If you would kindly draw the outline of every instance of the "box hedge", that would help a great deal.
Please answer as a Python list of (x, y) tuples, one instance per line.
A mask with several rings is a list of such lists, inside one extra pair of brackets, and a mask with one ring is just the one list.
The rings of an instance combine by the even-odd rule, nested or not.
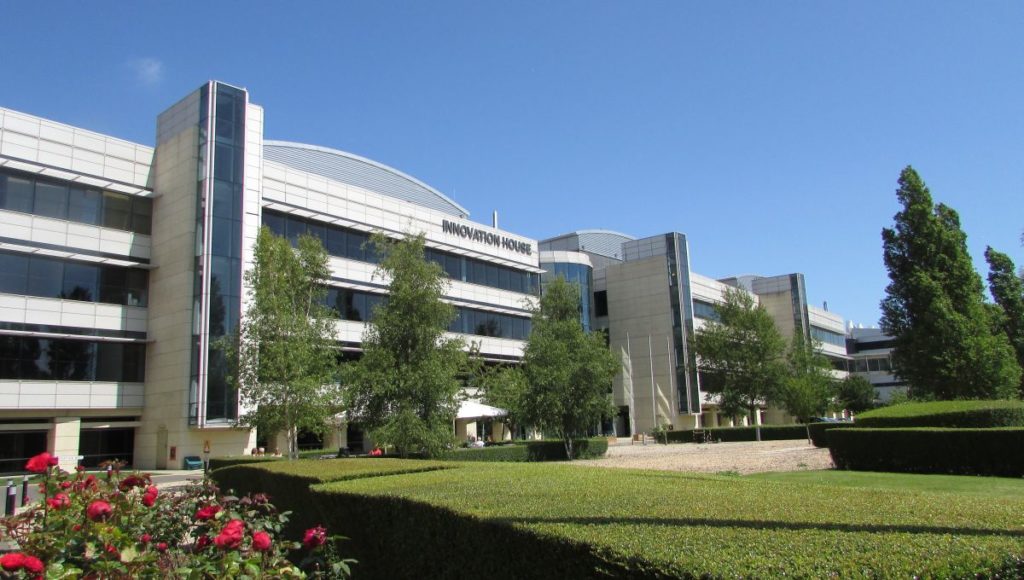
[[(544, 440), (504, 445), (496, 445), (480, 448), (455, 449), (442, 455), (439, 459), (449, 461), (504, 462), (528, 462), (561, 461), (566, 460), (566, 454), (563, 442), (559, 440)], [(574, 450), (578, 459), (587, 459), (601, 457), (606, 454), (608, 446), (607, 439), (602, 437), (587, 439), (579, 439), (574, 441)]]
[(914, 402), (884, 407), (863, 413), (856, 418), (856, 426), (874, 428), (921, 427), (976, 428), (1011, 427), (1024, 427), (1024, 401), (1008, 400), (964, 400), (958, 401)]
[[(807, 439), (807, 432), (804, 424), (795, 425), (761, 425), (761, 441)], [(714, 441), (731, 442), (756, 441), (756, 427), (747, 427), (715, 428), (705, 429), (705, 433), (710, 431), (711, 437)], [(666, 434), (670, 443), (688, 443), (695, 442), (692, 428), (685, 430), (679, 430), (669, 431), (664, 435), (659, 436), (658, 440), (663, 441)]]
[(826, 422), (812, 423), (808, 425), (811, 441), (814, 446), (820, 448), (824, 448), (828, 446), (825, 432), (834, 428), (848, 428), (854, 426), (854, 423), (849, 421), (843, 421), (841, 422)]
[(237, 465), (242, 465), (256, 463), (260, 463), (283, 460), (281, 457), (265, 456), (227, 456), (223, 457), (211, 457), (209, 460), (209, 466), (210, 470)]
[(859, 428), (829, 429), (826, 434), (831, 455), (837, 468), (848, 470), (986, 475), (1017, 477), (1024, 476), (1024, 428), (967, 429), (963, 428)]
[[(302, 461), (239, 466), (215, 472), (246, 471), (249, 486), (270, 484), (291, 492), (276, 499), (302, 527), (321, 523), (351, 539), (341, 545), (344, 555), (360, 560), (353, 572), (360, 578), (558, 578), (831, 577), (1019, 577), (1023, 572), (1024, 537), (1018, 529), (1024, 499), (1000, 501), (954, 495), (777, 483), (740, 478), (596, 468), (552, 464), (462, 463), (451, 469), (355, 478), (354, 473), (312, 476)], [(300, 483), (344, 476), (341, 480), (299, 489)], [(353, 469), (365, 476), (373, 465)], [(266, 479), (253, 477), (255, 471), (266, 471)], [(308, 462), (318, 465), (350, 462)]]

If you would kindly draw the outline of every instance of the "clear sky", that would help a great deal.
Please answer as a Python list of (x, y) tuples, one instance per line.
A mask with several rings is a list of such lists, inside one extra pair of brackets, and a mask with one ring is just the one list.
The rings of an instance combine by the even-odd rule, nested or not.
[(805, 273), (810, 304), (827, 305), (857, 323), (875, 324), (887, 279), (881, 256), (880, 231), (898, 209), (894, 194), (899, 171), (910, 163), (921, 173), (936, 199), (958, 209), (977, 268), (985, 276), (984, 247), (989, 244), (1009, 254), (1020, 267), (1024, 258), (1024, 2), (734, 2), (468, 1), (454, 2), (1, 2), (0, 105), (152, 145), (157, 114), (210, 78), (246, 87), (266, 112), (265, 138), (304, 142), (346, 150), (401, 169), (450, 195), (483, 223), (498, 209), (501, 228), (539, 239), (582, 228), (606, 228), (641, 237), (677, 230), (688, 235), (693, 270), (704, 275)]

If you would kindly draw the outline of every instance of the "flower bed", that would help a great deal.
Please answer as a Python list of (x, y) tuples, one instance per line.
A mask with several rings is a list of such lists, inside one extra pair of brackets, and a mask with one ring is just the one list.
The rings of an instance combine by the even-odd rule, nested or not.
[(40, 500), (18, 515), (2, 519), (4, 538), (15, 542), (19, 550), (2, 556), (3, 577), (28, 578), (127, 578), (164, 576), (198, 578), (249, 577), (333, 578), (348, 575), (349, 560), (338, 558), (336, 545), (340, 537), (329, 537), (323, 528), (313, 528), (302, 544), (281, 539), (281, 530), (288, 520), (261, 494), (242, 497), (222, 496), (211, 482), (202, 482), (177, 492), (161, 492), (147, 474), (112, 471), (99, 476), (79, 470), (71, 475), (58, 469), (56, 459), (45, 452), (29, 460), (25, 469), (39, 475)]

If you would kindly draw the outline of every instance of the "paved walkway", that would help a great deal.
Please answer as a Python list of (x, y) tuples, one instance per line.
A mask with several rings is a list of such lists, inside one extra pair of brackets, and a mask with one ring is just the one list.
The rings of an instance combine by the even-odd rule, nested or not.
[(803, 440), (695, 444), (691, 443), (663, 445), (650, 442), (646, 445), (621, 440), (609, 446), (608, 456), (600, 459), (574, 461), (579, 465), (615, 468), (627, 468), (714, 473), (731, 472), (742, 474), (773, 471), (786, 471), (828, 469), (833, 467), (828, 450), (816, 448)]

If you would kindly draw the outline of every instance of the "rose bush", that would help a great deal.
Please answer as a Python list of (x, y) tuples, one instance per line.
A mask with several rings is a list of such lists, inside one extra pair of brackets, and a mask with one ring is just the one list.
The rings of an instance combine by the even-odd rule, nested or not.
[(222, 494), (209, 480), (196, 483), (180, 491), (159, 491), (148, 474), (134, 473), (124, 476), (116, 469), (99, 478), (79, 470), (71, 475), (56, 468), (57, 460), (45, 452), (29, 460), (25, 469), (41, 475), (42, 499), (18, 515), (3, 519), (2, 539), (14, 540), (20, 550), (0, 556), (0, 578), (127, 578), (163, 576), (177, 578), (335, 578), (348, 576), (350, 560), (341, 559), (337, 550), (337, 537), (330, 537), (321, 525), (306, 531), (301, 542), (279, 539), (288, 514), (278, 512), (263, 493), (241, 498)]

